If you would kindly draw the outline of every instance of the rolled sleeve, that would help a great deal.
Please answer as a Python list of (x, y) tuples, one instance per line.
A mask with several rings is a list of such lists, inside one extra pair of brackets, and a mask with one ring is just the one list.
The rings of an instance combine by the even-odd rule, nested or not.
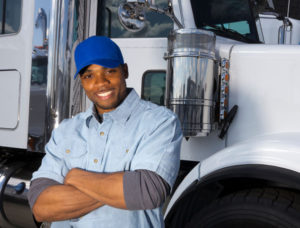
[(181, 133), (180, 123), (177, 117), (173, 114), (169, 114), (162, 117), (155, 116), (155, 121), (152, 126), (152, 127), (141, 142), (135, 157), (133, 158), (132, 163), (132, 169), (135, 170), (142, 169), (146, 169), (154, 172), (161, 176), (168, 184), (172, 187), (176, 179), (178, 173), (180, 160), (180, 149), (182, 137), (182, 131)]
[(33, 206), (35, 203), (40, 194), (47, 188), (51, 186), (61, 184), (51, 179), (45, 178), (39, 178), (34, 180), (31, 183), (30, 188), (27, 195), (28, 200), (31, 210), (33, 207)]
[(126, 205), (129, 210), (140, 210), (153, 209), (158, 207), (164, 202), (170, 191), (170, 188), (166, 181), (154, 172), (147, 170), (136, 170), (138, 171), (125, 172), (123, 179), (124, 198), (125, 198)]
[(66, 175), (66, 168), (64, 160), (60, 152), (59, 146), (57, 144), (55, 140), (55, 137), (56, 131), (54, 130), (50, 139), (45, 148), (46, 153), (43, 159), (40, 167), (37, 171), (33, 173), (32, 179), (31, 181), (38, 178), (48, 178), (56, 181), (62, 184), (64, 180), (64, 176)]

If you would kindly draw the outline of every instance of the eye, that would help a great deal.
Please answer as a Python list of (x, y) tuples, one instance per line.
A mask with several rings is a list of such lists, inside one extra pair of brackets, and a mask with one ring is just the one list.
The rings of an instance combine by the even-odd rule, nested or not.
[(108, 69), (106, 72), (106, 74), (112, 74), (116, 72), (116, 70), (114, 69)]
[(88, 79), (92, 78), (92, 75), (90, 74), (86, 74), (82, 76), (82, 79)]

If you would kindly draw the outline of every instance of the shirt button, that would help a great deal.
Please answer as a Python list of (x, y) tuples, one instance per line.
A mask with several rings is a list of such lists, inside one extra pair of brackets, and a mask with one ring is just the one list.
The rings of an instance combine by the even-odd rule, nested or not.
[(103, 136), (104, 134), (104, 132), (100, 132), (100, 136)]
[(130, 152), (129, 151), (129, 149), (126, 149), (126, 153)]
[(94, 163), (98, 163), (98, 159), (94, 159)]
[(68, 149), (64, 152), (68, 153), (72, 152)]

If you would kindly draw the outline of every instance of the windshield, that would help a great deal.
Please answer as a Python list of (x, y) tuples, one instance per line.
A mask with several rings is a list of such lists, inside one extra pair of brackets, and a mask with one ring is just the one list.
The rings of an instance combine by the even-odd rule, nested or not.
[(248, 43), (260, 43), (255, 23), (251, 9), (248, 0), (191, 0), (195, 21), (197, 28), (209, 30), (214, 32), (218, 35)]

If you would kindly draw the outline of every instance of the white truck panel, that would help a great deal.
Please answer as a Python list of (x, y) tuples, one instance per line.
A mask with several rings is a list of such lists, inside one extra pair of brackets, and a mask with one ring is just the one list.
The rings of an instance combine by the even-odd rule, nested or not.
[(194, 161), (201, 161), (225, 147), (225, 140), (221, 140), (218, 136), (218, 131), (216, 130), (211, 133), (206, 137), (191, 137), (187, 140), (183, 138), (181, 146), (181, 154), (180, 158), (181, 160)]
[[(18, 71), (20, 75), (20, 79), (21, 83), (20, 88), (20, 92), (18, 98), (20, 99), (19, 116), (19, 123), (15, 129), (6, 129), (0, 126), (0, 146), (19, 148), (27, 148), (28, 128), (29, 100), (30, 86), (31, 74), (32, 44), (34, 20), (34, 1), (23, 1), (22, 8), (22, 22), (20, 31), (16, 34), (12, 34), (0, 36), (0, 71), (10, 69)], [(11, 82), (8, 89), (15, 90), (19, 86), (15, 83)], [(6, 91), (0, 90), (0, 97), (7, 97)], [(11, 112), (12, 118), (17, 115), (15, 108), (12, 114)], [(3, 122), (7, 121), (13, 123), (12, 119), (4, 119)], [(16, 95), (14, 95), (14, 99), (16, 99)], [(4, 76), (9, 78), (9, 75)]]
[(20, 108), (19, 100), (20, 98), (20, 76), (19, 72), (15, 70), (10, 70), (12, 71), (0, 71), (0, 89), (1, 93), (6, 96), (0, 96), (0, 108), (1, 106), (0, 115), (1, 116), (0, 123), (0, 128), (5, 129), (10, 129), (12, 130), (16, 128), (18, 124), (19, 118), (18, 120)]
[(267, 44), (278, 44), (278, 35), (279, 27), (283, 25), (283, 22), (280, 20), (276, 19), (276, 17), (271, 15), (260, 15), (260, 23), (262, 28), (264, 41)]
[[(167, 49), (167, 38), (125, 38), (123, 39), (113, 39), (120, 47), (124, 58), (124, 62), (128, 64), (129, 73), (129, 77), (126, 81), (128, 87), (134, 88), (139, 95), (141, 95), (141, 91), (142, 77), (145, 72), (149, 70), (166, 70), (166, 61), (163, 60), (163, 56)], [(153, 56), (157, 56), (154, 59)]]
[(293, 25), (292, 34), (292, 44), (296, 44), (300, 45), (300, 20), (298, 20), (290, 18), (290, 22), (291, 21)]
[(296, 85), (300, 85), (300, 46), (296, 45), (235, 45), (232, 50), (230, 60), (230, 70), (229, 106), (238, 105), (239, 109), (236, 116), (229, 129), (227, 137), (227, 147), (255, 136), (283, 132), (298, 132), (300, 128), (300, 121), (299, 117), (300, 109), (300, 90)]
[[(269, 15), (260, 15), (260, 22), (262, 29), (264, 38), (264, 42), (267, 44), (278, 44), (278, 35), (279, 27), (283, 25), (283, 21), (281, 20), (276, 19), (275, 16)], [(292, 24), (292, 32), (287, 32), (286, 36), (287, 42), (289, 45), (290, 35), (292, 36), (291, 43), (292, 44), (300, 45), (300, 20), (289, 18)]]
[(201, 167), (200, 174), (200, 178), (201, 178), (215, 171), (223, 168), (241, 165), (257, 164), (264, 165), (279, 167), (295, 171), (296, 172), (300, 172), (300, 168), (299, 164), (300, 158), (300, 131), (296, 132), (291, 132), (274, 134), (259, 136), (253, 138), (234, 145), (226, 148), (210, 157), (210, 158), (202, 162)]

